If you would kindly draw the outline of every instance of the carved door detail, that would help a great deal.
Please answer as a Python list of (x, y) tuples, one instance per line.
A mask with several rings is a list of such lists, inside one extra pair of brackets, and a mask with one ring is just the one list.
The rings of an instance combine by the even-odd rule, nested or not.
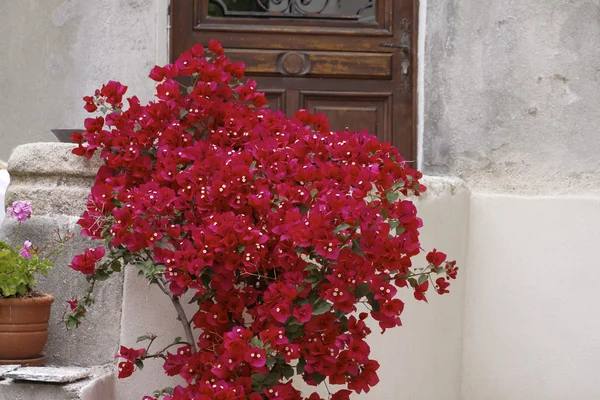
[(173, 0), (171, 6), (171, 58), (173, 59), (197, 42), (207, 44), (210, 39), (220, 40), (231, 60), (245, 62), (247, 75), (258, 81), (260, 91), (264, 91), (272, 108), (280, 109), (290, 115), (301, 108), (327, 115), (333, 129), (367, 130), (397, 147), (407, 160), (415, 160), (416, 70), (416, 0)]

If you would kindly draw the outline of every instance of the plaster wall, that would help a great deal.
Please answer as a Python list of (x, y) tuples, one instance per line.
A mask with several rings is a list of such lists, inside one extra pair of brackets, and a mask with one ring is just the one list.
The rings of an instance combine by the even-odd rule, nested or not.
[(600, 193), (600, 141), (597, 134), (600, 118), (600, 47), (600, 3), (596, 0), (500, 0), (492, 2), (476, 0), (427, 0), (424, 54), (424, 98), (423, 167), (426, 174), (460, 176), (475, 191), (507, 192), (535, 194)]
[(425, 38), (422, 67), (424, 71), (423, 168), (428, 174), (455, 175), (464, 179), (472, 190), (466, 283), (461, 400), (579, 399), (588, 400), (600, 398), (600, 387), (593, 373), (600, 358), (600, 343), (594, 333), (600, 326), (596, 317), (600, 302), (600, 265), (593, 253), (600, 239), (600, 139), (597, 134), (600, 117), (600, 49), (600, 2), (594, 1), (535, 0), (482, 2), (475, 0), (427, 0)]
[[(459, 400), (460, 386), (464, 290), (466, 268), (468, 225), (469, 192), (460, 180), (441, 178), (427, 178), (423, 181), (430, 191), (418, 204), (419, 213), (425, 224), (422, 231), (421, 244), (426, 249), (437, 248), (446, 252), (461, 265), (460, 278), (452, 283), (450, 294), (439, 296), (433, 293), (429, 297), (429, 304), (415, 301), (408, 290), (400, 292), (400, 298), (407, 303), (402, 318), (404, 326), (386, 332), (383, 336), (379, 335), (380, 330), (376, 323), (372, 325), (373, 332), (369, 341), (374, 359), (380, 362), (379, 376), (381, 383), (367, 394), (358, 395), (352, 398), (368, 400), (393, 400), (401, 398), (416, 400)], [(168, 344), (177, 336), (183, 336), (169, 300), (154, 286), (149, 287), (144, 279), (138, 278), (133, 271), (129, 271), (125, 278), (121, 333), (121, 343), (128, 346), (134, 345), (137, 337), (145, 334), (149, 326), (159, 337), (157, 347)], [(125, 380), (117, 381), (117, 392), (120, 400), (127, 400), (140, 398), (156, 389), (174, 385), (174, 380), (163, 374), (161, 360), (147, 363), (142, 371)], [(315, 388), (303, 387), (308, 396)], [(321, 388), (322, 395), (327, 393)]]
[(165, 19), (166, 7), (163, 0), (32, 0), (6, 1), (0, 2), (0, 37), (7, 39), (0, 41), (0, 87), (2, 92), (0, 106), (0, 159), (7, 160), (11, 150), (19, 144), (55, 140), (49, 130), (55, 128), (81, 128), (87, 115), (83, 107), (82, 97), (90, 94), (108, 80), (117, 80), (130, 87), (130, 93), (134, 93), (141, 99), (149, 99), (152, 94), (153, 86), (147, 76), (149, 71), (166, 52), (163, 33), (157, 26), (165, 27), (166, 23), (157, 24), (157, 18)]
[(600, 383), (597, 378), (597, 368), (600, 357), (600, 342), (597, 333), (600, 329), (600, 321), (597, 317), (600, 306), (600, 263), (596, 254), (600, 237), (600, 197), (560, 197), (514, 196), (474, 193), (471, 199), (468, 271), (466, 286), (462, 400), (561, 400), (565, 399), (594, 400), (600, 398)]

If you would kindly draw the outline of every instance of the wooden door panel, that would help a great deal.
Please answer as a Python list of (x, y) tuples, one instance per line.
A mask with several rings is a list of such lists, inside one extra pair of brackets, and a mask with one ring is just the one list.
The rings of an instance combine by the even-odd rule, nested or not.
[(268, 102), (268, 107), (275, 110), (281, 110), (286, 111), (286, 90), (282, 89), (260, 89), (265, 95)]
[(358, 52), (341, 52), (301, 51), (289, 51), (246, 49), (227, 49), (227, 53), (230, 58), (245, 63), (247, 73), (251, 75), (263, 75), (302, 76), (318, 78), (329, 77), (363, 79), (392, 79), (392, 54), (386, 53), (382, 54)]
[[(259, 90), (264, 91), (272, 109), (280, 109), (290, 116), (300, 108), (327, 115), (333, 129), (366, 130), (397, 147), (407, 160), (416, 160), (416, 55), (417, 33), (416, 28), (418, 0), (278, 0), (174, 0), (171, 5), (171, 58), (173, 59), (196, 43), (207, 44), (212, 38), (220, 41), (231, 60), (245, 62), (247, 76), (257, 81)], [(368, 13), (352, 14), (351, 10), (365, 6), (370, 5)], [(226, 6), (226, 12), (215, 9), (217, 2)], [(297, 5), (304, 9), (294, 9)]]
[(392, 142), (391, 132), (392, 128), (391, 110), (392, 106), (392, 93), (325, 91), (300, 91), (300, 107), (312, 112), (325, 114), (328, 118), (332, 130), (340, 130), (349, 129), (359, 131), (365, 129), (383, 141)]

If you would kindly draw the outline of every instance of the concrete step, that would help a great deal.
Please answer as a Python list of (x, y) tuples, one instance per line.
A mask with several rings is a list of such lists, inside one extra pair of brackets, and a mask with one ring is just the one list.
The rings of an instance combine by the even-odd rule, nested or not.
[[(90, 372), (89, 377), (87, 378), (68, 383), (57, 383), (39, 382), (24, 380), (6, 378), (6, 374), (0, 377), (0, 400), (110, 400), (116, 400), (115, 383), (115, 376), (113, 366), (98, 366), (89, 368)], [(69, 367), (61, 367), (65, 369), (69, 369)]]

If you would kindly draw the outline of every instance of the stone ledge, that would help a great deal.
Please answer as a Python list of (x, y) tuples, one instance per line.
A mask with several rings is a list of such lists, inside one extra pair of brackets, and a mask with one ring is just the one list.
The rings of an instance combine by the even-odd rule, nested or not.
[(88, 368), (74, 367), (19, 367), (5, 373), (3, 377), (15, 380), (21, 380), (33, 382), (54, 383), (69, 383), (88, 378), (91, 374), (91, 370)]
[(97, 170), (104, 162), (97, 156), (88, 161), (86, 158), (73, 155), (71, 151), (75, 146), (74, 144), (64, 143), (44, 142), (42, 143), (31, 143), (18, 146), (13, 150), (8, 162), (8, 170), (11, 176), (22, 175), (29, 176), (27, 175), (45, 176), (49, 175), (64, 176), (95, 177)]
[[(57, 383), (35, 382), (8, 379), (0, 380), (0, 400), (70, 400), (74, 399), (81, 400), (116, 400), (114, 367), (110, 365), (98, 366), (87, 369), (89, 372), (89, 377), (70, 383)], [(69, 367), (64, 367), (65, 370), (73, 370)]]
[(469, 189), (465, 182), (461, 179), (456, 177), (434, 176), (424, 175), (420, 181), (426, 186), (427, 190), (422, 197), (425, 198), (436, 196), (446, 193), (453, 195), (466, 191), (469, 192)]

